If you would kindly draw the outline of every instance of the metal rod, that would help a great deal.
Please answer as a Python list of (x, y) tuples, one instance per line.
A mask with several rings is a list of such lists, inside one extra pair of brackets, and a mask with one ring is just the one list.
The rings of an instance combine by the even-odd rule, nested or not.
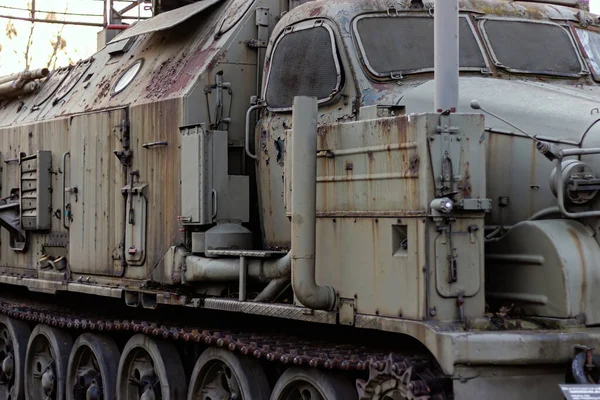
[(246, 283), (247, 279), (248, 265), (246, 257), (240, 257), (239, 281), (239, 301), (246, 301)]
[(589, 148), (585, 149), (577, 148), (575, 149), (563, 149), (559, 151), (559, 156), (562, 158), (572, 156), (587, 155), (600, 154), (600, 148)]
[(434, 97), (435, 111), (442, 112), (448, 111), (455, 112), (458, 106), (459, 90), (459, 67), (458, 63), (459, 57), (459, 11), (458, 0), (435, 0), (434, 17), (434, 65), (435, 93)]
[[(49, 11), (41, 10), (37, 9), (36, 12), (38, 13), (53, 14), (71, 16), (97, 17), (101, 17), (103, 15), (99, 14), (94, 14), (76, 13), (56, 11)], [(0, 9), (6, 9), (10, 10), (31, 12), (31, 9), (26, 8), (14, 7), (10, 6), (0, 5)]]
[(162, 146), (168, 146), (168, 141), (164, 140), (165, 141), (160, 141), (147, 143), (143, 144), (143, 147), (146, 149), (153, 147)]
[(64, 152), (62, 159), (62, 208), (61, 213), (62, 211), (63, 227), (67, 230), (69, 230), (69, 226), (67, 225), (66, 204), (66, 190), (67, 192), (66, 183), (66, 159), (70, 154), (70, 152)]
[(106, 26), (106, 30), (107, 29), (124, 30), (129, 28), (130, 26), (131, 25), (117, 24), (110, 24)]
[(255, 160), (259, 159), (256, 154), (252, 154), (250, 150), (250, 134), (251, 129), (250, 122), (252, 114), (255, 110), (263, 109), (263, 105), (254, 105), (248, 109), (246, 115), (245, 138), (245, 151), (248, 156), (249, 157)]
[(139, 5), (144, 1), (142, 0), (137, 0), (133, 2), (126, 6), (122, 9), (118, 11), (118, 14), (121, 15), (131, 10), (137, 6), (139, 11)]
[(84, 26), (102, 27), (106, 26), (102, 23), (81, 22), (69, 21), (65, 21), (51, 20), (35, 18), (21, 17), (12, 16), (6, 15), (1, 15), (0, 13), (0, 18), (18, 20), (30, 22), (48, 23), (53, 24), (75, 25)]

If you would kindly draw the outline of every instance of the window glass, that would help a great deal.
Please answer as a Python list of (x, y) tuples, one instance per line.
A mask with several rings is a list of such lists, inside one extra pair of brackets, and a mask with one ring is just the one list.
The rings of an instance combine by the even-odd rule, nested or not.
[[(434, 20), (430, 17), (368, 17), (358, 20), (356, 27), (363, 54), (371, 71), (378, 76), (388, 76), (392, 73), (406, 73), (434, 70)], [(459, 27), (459, 63), (461, 68), (486, 69), (487, 65), (469, 22), (466, 18), (460, 18)]]
[(583, 70), (575, 47), (567, 30), (556, 24), (538, 23), (523, 21), (493, 20), (486, 20), (482, 25), (489, 44), (500, 66), (514, 71), (567, 76), (579, 75)]
[(270, 69), (266, 94), (266, 103), (273, 108), (291, 108), (295, 96), (313, 96), (321, 100), (329, 98), (338, 88), (340, 80), (330, 31), (324, 27), (316, 27), (308, 29), (300, 30), (285, 34), (275, 47)]

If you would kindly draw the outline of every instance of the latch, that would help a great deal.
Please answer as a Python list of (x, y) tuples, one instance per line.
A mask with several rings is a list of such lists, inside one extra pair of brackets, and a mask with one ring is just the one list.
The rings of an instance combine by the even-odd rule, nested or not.
[(456, 250), (457, 249), (451, 248), (450, 253), (447, 257), (449, 265), (448, 272), (448, 283), (453, 283), (457, 282), (457, 260), (458, 254)]
[(251, 48), (267, 48), (269, 42), (258, 39), (251, 39), (246, 42), (247, 46)]

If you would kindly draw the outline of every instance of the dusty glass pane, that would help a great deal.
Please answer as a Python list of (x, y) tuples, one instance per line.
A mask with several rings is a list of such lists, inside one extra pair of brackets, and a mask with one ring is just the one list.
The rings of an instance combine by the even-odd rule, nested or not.
[(581, 65), (577, 55), (576, 50), (567, 31), (558, 25), (544, 24), (521, 21), (488, 20), (483, 25), (484, 29), (497, 60), (505, 67), (516, 71), (564, 75), (575, 75), (581, 73)]
[[(364, 18), (358, 21), (357, 30), (370, 68), (379, 75), (387, 75), (393, 72), (408, 73), (412, 71), (434, 69), (434, 19), (427, 17), (380, 17), (378, 18)], [(465, 18), (461, 18), (459, 28), (459, 63), (462, 68), (486, 68), (485, 61), (469, 23)]]
[(588, 31), (583, 29), (576, 29), (577, 34), (582, 45), (583, 46), (589, 60), (591, 71), (596, 79), (596, 80), (600, 79), (600, 34), (595, 32)]
[(266, 96), (267, 105), (274, 108), (285, 108), (292, 107), (294, 96), (314, 96), (320, 99), (327, 99), (337, 88), (338, 76), (330, 34), (326, 28), (318, 27), (286, 34), (276, 47), (272, 61)]

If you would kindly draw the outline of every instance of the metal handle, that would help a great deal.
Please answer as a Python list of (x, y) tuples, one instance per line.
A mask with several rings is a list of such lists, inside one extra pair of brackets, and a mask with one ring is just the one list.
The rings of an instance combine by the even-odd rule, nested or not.
[(66, 160), (67, 156), (70, 156), (70, 152), (66, 152), (63, 154), (62, 161), (62, 197), (62, 211), (63, 227), (69, 231), (69, 227), (66, 223), (67, 218), (66, 211), (66, 190), (67, 192), (66, 183)]
[(565, 149), (558, 151), (558, 156), (556, 159), (556, 177), (557, 195), (559, 210), (565, 217), (574, 219), (578, 218), (595, 217), (600, 216), (600, 211), (590, 211), (570, 213), (566, 210), (564, 202), (564, 183), (562, 171), (562, 164), (564, 157), (573, 156), (600, 154), (600, 148), (590, 148), (588, 149)]
[(249, 157), (255, 160), (259, 159), (258, 158), (257, 155), (251, 153), (249, 145), (250, 143), (250, 120), (252, 113), (256, 110), (264, 108), (264, 106), (260, 105), (254, 105), (248, 109), (246, 116), (245, 145), (245, 151), (248, 156)]
[(168, 145), (168, 141), (164, 140), (166, 141), (160, 141), (147, 143), (143, 144), (144, 149), (148, 149), (152, 147), (162, 146), (166, 146)]
[(213, 201), (213, 205), (214, 211), (212, 215), (212, 220), (216, 219), (218, 212), (218, 197), (217, 192), (216, 190), (212, 190)]

